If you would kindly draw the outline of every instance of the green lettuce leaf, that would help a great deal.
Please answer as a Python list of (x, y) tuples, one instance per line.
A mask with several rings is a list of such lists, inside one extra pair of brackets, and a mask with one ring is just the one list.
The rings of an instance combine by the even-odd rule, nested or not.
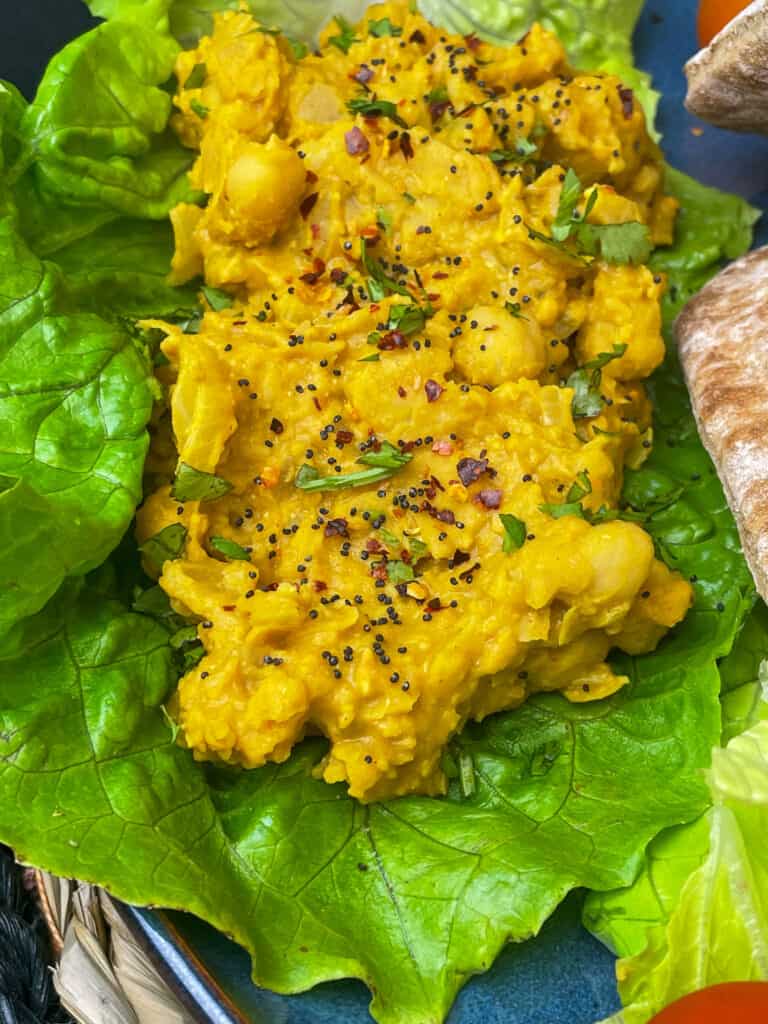
[(619, 990), (625, 1007), (621, 1019), (626, 1024), (642, 1024), (669, 1003), (693, 991), (726, 981), (768, 981), (768, 844), (764, 841), (768, 830), (768, 721), (763, 720), (713, 753), (713, 763), (709, 778), (714, 808), (708, 813), (708, 849), (702, 863), (687, 877), (666, 920), (650, 930), (647, 947), (637, 955), (618, 963)]
[(141, 495), (141, 475), (148, 442), (146, 431), (152, 400), (149, 365), (127, 333), (74, 306), (58, 267), (38, 261), (19, 236), (11, 213), (0, 220), (0, 265), (4, 266), (0, 314), (0, 626), (40, 609), (67, 576), (81, 574), (100, 564), (113, 549), (128, 526)]
[(55, 252), (56, 263), (66, 275), (68, 291), (78, 308), (112, 316), (141, 317), (174, 317), (190, 313), (198, 307), (196, 289), (190, 286), (174, 287), (167, 283), (174, 243), (172, 229), (168, 221), (121, 219), (101, 226), (87, 236)]
[(25, 110), (20, 123), (21, 152), (7, 176), (12, 184), (27, 176), (18, 205), (25, 220), (23, 227), (32, 244), (48, 230), (42, 218), (26, 211), (30, 195), (37, 195), (40, 202), (90, 208), (96, 217), (117, 216), (164, 218), (173, 204), (193, 197), (186, 176), (193, 155), (182, 147), (167, 124), (171, 108), (171, 96), (163, 86), (170, 79), (178, 46), (169, 33), (163, 0), (150, 0), (142, 5), (140, 15), (106, 22), (69, 43), (49, 64), (32, 104)]

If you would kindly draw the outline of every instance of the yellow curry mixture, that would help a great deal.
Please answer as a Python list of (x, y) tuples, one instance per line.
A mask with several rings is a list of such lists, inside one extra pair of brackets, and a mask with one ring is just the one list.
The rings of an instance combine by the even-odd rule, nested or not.
[[(649, 651), (690, 606), (691, 587), (654, 557), (653, 541), (638, 524), (615, 518), (625, 466), (639, 467), (651, 447), (650, 405), (642, 382), (662, 361), (660, 302), (665, 282), (645, 266), (580, 252), (577, 237), (553, 240), (569, 167), (580, 180), (577, 210), (590, 225), (646, 225), (653, 244), (671, 242), (677, 204), (663, 195), (661, 157), (630, 90), (611, 75), (573, 72), (557, 39), (537, 25), (516, 45), (502, 48), (435, 28), (403, 2), (373, 6), (357, 26), (331, 22), (316, 53), (306, 53), (238, 11), (215, 15), (213, 34), (178, 57), (175, 129), (198, 154), (191, 180), (207, 199), (174, 210), (176, 281), (203, 276), (233, 301), (209, 291), (205, 315), (192, 325), (162, 324), (169, 415), (158, 410), (149, 467), (158, 485), (139, 512), (140, 541), (177, 522), (188, 531), (181, 556), (165, 562), (159, 582), (177, 609), (196, 618), (206, 656), (181, 679), (174, 707), (185, 741), (197, 756), (256, 766), (284, 759), (307, 732), (326, 735), (331, 746), (318, 771), (365, 801), (413, 792), (440, 794), (447, 787), (440, 756), (464, 722), (519, 705), (532, 692), (558, 689), (572, 702), (600, 699), (627, 683), (604, 660), (613, 647), (634, 654)], [(182, 470), (213, 488), (194, 501), (172, 479), (178, 458)]]

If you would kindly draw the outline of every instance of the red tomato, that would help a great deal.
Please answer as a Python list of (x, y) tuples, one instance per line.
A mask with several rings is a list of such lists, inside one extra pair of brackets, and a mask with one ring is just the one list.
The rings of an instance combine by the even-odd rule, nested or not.
[(698, 32), (699, 42), (702, 47), (706, 46), (715, 35), (731, 20), (749, 4), (750, 0), (701, 0), (698, 15)]
[(691, 994), (673, 1003), (654, 1018), (651, 1024), (765, 1024), (768, 1020), (768, 982), (735, 982), (717, 985)]

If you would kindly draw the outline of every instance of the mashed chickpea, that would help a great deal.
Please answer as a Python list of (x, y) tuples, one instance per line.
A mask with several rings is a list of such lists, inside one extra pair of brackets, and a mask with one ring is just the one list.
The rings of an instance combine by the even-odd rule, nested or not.
[[(642, 265), (618, 264), (550, 240), (568, 167), (581, 177), (580, 208), (591, 225), (645, 224), (655, 243), (670, 239), (676, 203), (662, 194), (660, 156), (631, 93), (614, 76), (573, 73), (556, 38), (536, 25), (519, 45), (503, 48), (440, 31), (400, 2), (371, 7), (346, 50), (333, 23), (324, 31), (319, 52), (297, 60), (284, 39), (261, 31), (248, 14), (217, 14), (213, 34), (178, 59), (177, 132), (199, 152), (192, 179), (208, 200), (174, 210), (177, 281), (204, 272), (206, 282), (233, 295), (229, 308), (208, 310), (195, 331), (165, 323), (163, 382), (168, 386), (171, 419), (158, 419), (152, 473), (167, 477), (140, 509), (141, 540), (174, 523), (187, 529), (183, 554), (165, 563), (159, 581), (178, 610), (196, 617), (206, 656), (181, 679), (175, 709), (186, 743), (202, 758), (218, 757), (252, 767), (285, 759), (305, 733), (321, 732), (331, 745), (318, 771), (362, 800), (445, 791), (441, 757), (448, 740), (467, 721), (521, 704), (531, 692), (558, 690), (573, 701), (597, 700), (627, 683), (605, 660), (612, 647), (634, 654), (651, 650), (690, 605), (691, 587), (654, 557), (653, 542), (639, 525), (615, 518), (625, 465), (638, 466), (650, 448), (650, 408), (642, 381), (663, 359), (659, 305), (665, 282)], [(232, 485), (213, 500), (186, 500), (170, 487), (176, 452), (182, 464)], [(368, 20), (386, 18), (393, 31), (372, 36)]]

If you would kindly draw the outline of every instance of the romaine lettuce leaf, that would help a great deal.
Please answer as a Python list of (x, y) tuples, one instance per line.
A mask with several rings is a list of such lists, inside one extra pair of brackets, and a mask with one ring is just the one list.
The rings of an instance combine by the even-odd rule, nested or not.
[[(713, 765), (708, 777), (714, 806), (708, 814), (708, 851), (701, 865), (687, 877), (666, 921), (651, 929), (645, 951), (618, 964), (619, 989), (625, 1006), (621, 1019), (626, 1024), (642, 1024), (670, 1002), (700, 988), (728, 981), (768, 980), (768, 845), (765, 840), (768, 829), (768, 721), (763, 720), (713, 753)], [(688, 835), (678, 841), (689, 850)]]

